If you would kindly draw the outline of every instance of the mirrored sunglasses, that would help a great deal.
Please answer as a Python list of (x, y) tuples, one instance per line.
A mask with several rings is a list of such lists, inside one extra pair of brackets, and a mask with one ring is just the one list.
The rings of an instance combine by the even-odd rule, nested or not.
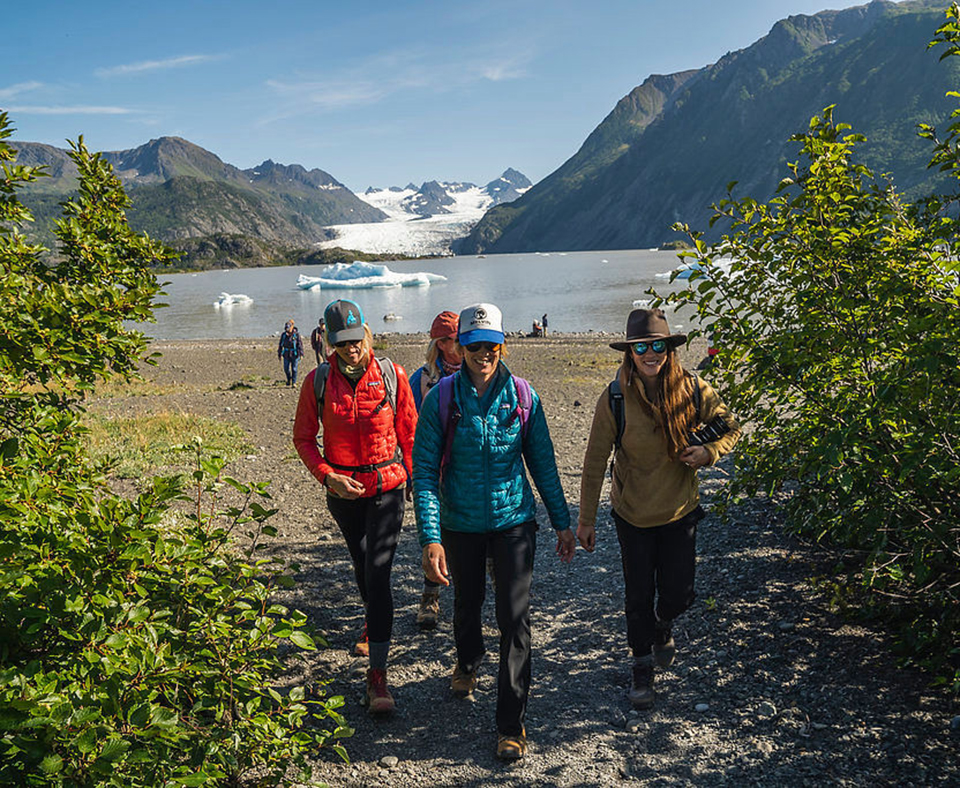
[(492, 352), (499, 352), (501, 348), (501, 345), (497, 343), (487, 342), (476, 342), (467, 344), (465, 347), (469, 352), (475, 353), (481, 350), (481, 349)]
[(667, 344), (666, 340), (659, 339), (651, 342), (637, 342), (632, 345), (632, 349), (635, 354), (639, 356), (644, 355), (647, 351), (649, 349), (656, 353), (664, 353), (667, 348)]

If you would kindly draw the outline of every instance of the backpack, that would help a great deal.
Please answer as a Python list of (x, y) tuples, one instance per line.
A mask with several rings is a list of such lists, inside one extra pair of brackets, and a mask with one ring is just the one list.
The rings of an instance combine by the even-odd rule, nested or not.
[[(454, 380), (456, 376), (452, 374), (443, 377), (437, 384), (439, 400), (439, 414), (444, 433), (444, 447), (440, 470), (442, 477), (444, 468), (448, 465), (451, 458), (453, 440), (456, 428), (462, 416), (459, 407), (454, 399)], [(528, 381), (515, 375), (511, 375), (516, 391), (518, 404), (510, 420), (509, 424), (519, 417), (521, 428), (521, 437), (524, 442), (527, 436), (530, 414), (532, 410), (532, 391)]]
[[(614, 441), (614, 457), (611, 461), (611, 471), (617, 453), (620, 449), (625, 428), (624, 396), (621, 388), (618, 374), (607, 387), (608, 402), (617, 425), (617, 430)], [(698, 419), (700, 418), (702, 399), (699, 377), (694, 373), (689, 373), (693, 379), (693, 402)]]
[[(388, 402), (392, 409), (396, 419), (397, 407), (397, 372), (391, 359), (375, 357), (384, 381), (385, 393), (384, 398), (374, 411), (373, 415), (379, 412)], [(317, 368), (314, 379), (314, 390), (318, 407), (318, 415), (322, 414), (326, 384), (330, 369), (330, 363), (325, 361)]]

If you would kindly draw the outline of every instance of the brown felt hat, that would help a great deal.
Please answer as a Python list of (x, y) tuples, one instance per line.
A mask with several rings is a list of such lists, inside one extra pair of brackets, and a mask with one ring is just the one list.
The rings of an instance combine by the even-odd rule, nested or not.
[(616, 350), (625, 351), (629, 350), (631, 345), (636, 342), (647, 342), (659, 339), (666, 340), (671, 347), (676, 347), (685, 343), (687, 338), (685, 334), (671, 334), (664, 312), (659, 309), (633, 309), (629, 315), (627, 321), (625, 341), (610, 343), (610, 347)]

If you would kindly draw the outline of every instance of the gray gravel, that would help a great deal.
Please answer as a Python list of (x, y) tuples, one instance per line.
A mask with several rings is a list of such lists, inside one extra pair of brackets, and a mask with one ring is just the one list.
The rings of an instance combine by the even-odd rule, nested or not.
[[(389, 678), (400, 708), (390, 720), (372, 720), (360, 706), (365, 662), (351, 655), (363, 620), (346, 550), (324, 506), (321, 491), (298, 462), (289, 439), (296, 393), (279, 385), (273, 340), (233, 343), (158, 343), (165, 358), (147, 375), (170, 389), (154, 396), (94, 404), (117, 412), (173, 407), (235, 420), (246, 428), (257, 451), (230, 469), (240, 479), (272, 478), (279, 506), (277, 553), (300, 564), (299, 583), (285, 601), (304, 610), (329, 639), (330, 647), (310, 655), (297, 671), (314, 680), (329, 679), (328, 693), (343, 695), (355, 736), (343, 741), (352, 759), (347, 765), (331, 753), (318, 753), (317, 777), (334, 786), (587, 786), (634, 782), (650, 785), (960, 785), (960, 706), (916, 670), (896, 668), (887, 634), (838, 617), (808, 578), (823, 573), (825, 556), (784, 536), (775, 525), (774, 511), (756, 501), (738, 507), (726, 525), (710, 514), (699, 526), (698, 599), (674, 630), (679, 654), (674, 667), (656, 673), (657, 703), (651, 711), (636, 713), (626, 700), (630, 665), (622, 606), (622, 579), (615, 528), (602, 513), (595, 554), (579, 553), (571, 566), (558, 563), (550, 527), (541, 527), (532, 598), (533, 680), (527, 723), (531, 752), (519, 764), (501, 764), (495, 757), (495, 687), (497, 636), (491, 598), (484, 609), (488, 654), (473, 702), (451, 698), (448, 688), (454, 657), (451, 618), (453, 589), (441, 591), (442, 625), (432, 633), (419, 633), (414, 620), (422, 581), (412, 512), (408, 512), (394, 570), (396, 617)], [(580, 464), (595, 400), (616, 367), (617, 355), (592, 337), (562, 336), (513, 342), (508, 361), (514, 371), (529, 378), (544, 399), (568, 501), (577, 502)], [(392, 337), (388, 354), (413, 371), (422, 350), (423, 337)], [(730, 467), (702, 470), (705, 502), (720, 489)], [(253, 389), (228, 390), (238, 379), (252, 383)], [(695, 347), (685, 360), (692, 366), (703, 349)]]

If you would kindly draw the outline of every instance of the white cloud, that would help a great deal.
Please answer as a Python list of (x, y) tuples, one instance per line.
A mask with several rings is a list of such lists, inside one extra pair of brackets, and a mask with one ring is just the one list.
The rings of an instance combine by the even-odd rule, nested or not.
[(527, 76), (524, 67), (526, 58), (518, 58), (511, 61), (507, 61), (489, 64), (481, 64), (478, 68), (480, 74), (484, 79), (495, 82), (517, 79)]
[(154, 60), (97, 69), (94, 73), (98, 76), (103, 77), (131, 74), (197, 65), (203, 63), (218, 60), (221, 56), (209, 55), (187, 55), (160, 60)]
[(8, 108), (10, 112), (21, 114), (52, 115), (70, 115), (74, 114), (87, 115), (123, 115), (136, 113), (136, 110), (119, 107), (86, 105), (70, 106), (13, 106)]
[(375, 103), (384, 97), (387, 92), (384, 87), (362, 81), (353, 83), (348, 81), (328, 82), (315, 80), (300, 82), (284, 82), (277, 80), (269, 80), (265, 83), (280, 95), (291, 99), (299, 103), (304, 103), (320, 109), (334, 109)]
[(0, 100), (12, 98), (20, 93), (27, 92), (42, 87), (43, 83), (35, 81), (29, 81), (27, 82), (17, 83), (5, 88), (0, 88)]

